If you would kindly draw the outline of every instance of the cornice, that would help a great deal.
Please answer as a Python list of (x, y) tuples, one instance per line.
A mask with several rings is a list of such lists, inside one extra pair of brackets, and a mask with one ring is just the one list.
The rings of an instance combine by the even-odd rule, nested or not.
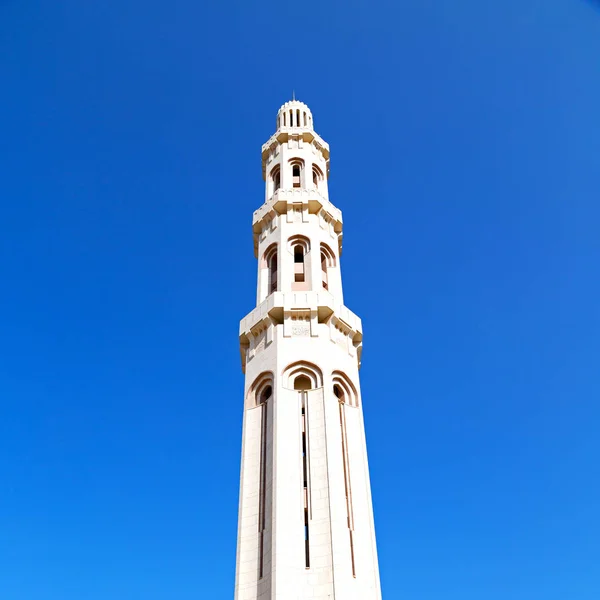
[[(324, 323), (329, 325), (331, 341), (335, 343), (345, 343), (352, 355), (356, 355), (357, 361), (360, 369), (362, 346), (362, 323), (360, 318), (344, 305), (336, 304), (333, 295), (323, 290), (316, 292), (312, 291), (300, 292), (274, 292), (258, 306), (241, 320), (239, 329), (240, 349), (242, 360), (242, 367), (245, 371), (245, 364), (248, 348), (252, 346), (251, 341), (259, 333), (268, 329), (272, 326), (284, 325), (284, 337), (290, 337), (294, 334), (290, 332), (290, 320), (300, 315), (306, 315), (307, 322), (312, 322), (310, 326), (310, 336), (318, 336), (317, 325)], [(272, 340), (272, 333), (267, 334)]]
[(317, 189), (304, 189), (295, 188), (291, 189), (280, 189), (275, 192), (270, 199), (254, 212), (252, 221), (255, 257), (258, 257), (258, 242), (260, 234), (266, 226), (275, 216), (287, 214), (292, 209), (300, 204), (303, 208), (307, 208), (309, 214), (318, 214), (322, 212), (331, 223), (334, 231), (338, 234), (340, 256), (342, 248), (342, 231), (343, 227), (342, 212), (328, 200), (319, 193)]

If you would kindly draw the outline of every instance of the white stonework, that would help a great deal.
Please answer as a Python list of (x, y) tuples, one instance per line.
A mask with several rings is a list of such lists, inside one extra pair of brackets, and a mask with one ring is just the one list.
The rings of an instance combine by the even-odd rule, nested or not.
[(361, 319), (343, 305), (340, 259), (342, 243), (342, 218), (340, 210), (330, 203), (328, 194), (329, 146), (314, 132), (312, 114), (305, 104), (294, 100), (283, 105), (277, 116), (277, 131), (262, 148), (263, 176), (266, 182), (265, 202), (253, 215), (254, 250), (258, 261), (257, 306), (240, 323), (240, 346), (245, 387), (235, 600), (377, 600), (381, 597), (359, 377), (362, 341)]

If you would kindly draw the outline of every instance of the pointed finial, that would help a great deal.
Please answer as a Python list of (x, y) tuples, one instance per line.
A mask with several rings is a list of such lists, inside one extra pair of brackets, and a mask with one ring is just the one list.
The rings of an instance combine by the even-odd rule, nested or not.
[(295, 90), (293, 90), (293, 95), (292, 93), (293, 101), (297, 100), (295, 98)]

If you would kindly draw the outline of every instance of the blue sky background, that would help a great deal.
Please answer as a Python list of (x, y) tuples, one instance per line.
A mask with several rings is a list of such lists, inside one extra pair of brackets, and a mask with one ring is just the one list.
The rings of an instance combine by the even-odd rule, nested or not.
[(295, 92), (314, 112), (316, 128), (332, 147), (330, 192), (345, 217), (343, 271), (347, 306), (362, 316), (365, 332), (362, 381), (384, 599), (419, 600), (597, 600), (600, 596), (600, 376), (600, 206), (600, 4), (581, 0), (443, 0), (263, 2), (0, 0), (0, 598), (8, 600), (216, 600), (233, 598), (243, 382), (238, 353), (237, 321), (254, 307), (256, 266), (252, 251), (251, 214), (263, 200), (259, 147), (273, 133), (277, 108)]

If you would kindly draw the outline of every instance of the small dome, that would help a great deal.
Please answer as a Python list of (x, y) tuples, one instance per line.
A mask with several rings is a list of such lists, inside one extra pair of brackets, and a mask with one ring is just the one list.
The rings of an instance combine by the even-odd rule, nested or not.
[(308, 129), (313, 130), (313, 123), (312, 114), (307, 105), (299, 101), (294, 100), (285, 103), (278, 111), (277, 120), (277, 130), (302, 129)]

